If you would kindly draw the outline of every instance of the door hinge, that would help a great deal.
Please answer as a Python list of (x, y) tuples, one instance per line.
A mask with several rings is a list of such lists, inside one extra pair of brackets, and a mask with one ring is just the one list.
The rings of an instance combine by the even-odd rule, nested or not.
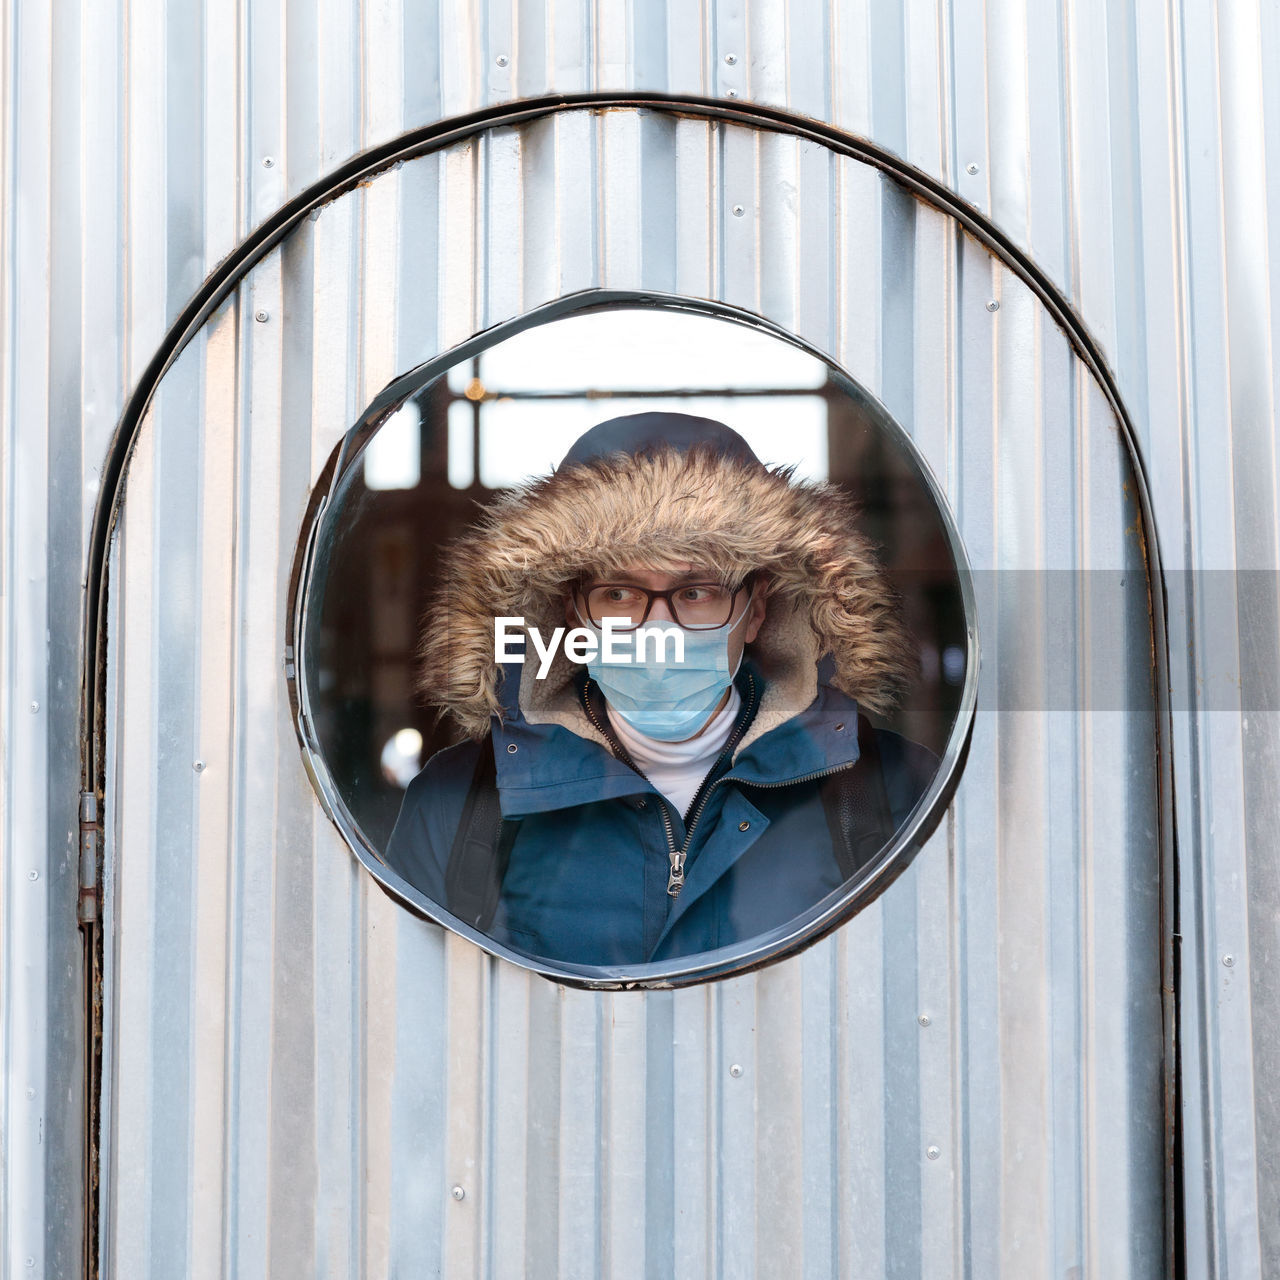
[(79, 895), (77, 913), (78, 922), (81, 926), (98, 922), (100, 914), (99, 867), (100, 829), (97, 796), (92, 792), (85, 791), (80, 796), (80, 809)]

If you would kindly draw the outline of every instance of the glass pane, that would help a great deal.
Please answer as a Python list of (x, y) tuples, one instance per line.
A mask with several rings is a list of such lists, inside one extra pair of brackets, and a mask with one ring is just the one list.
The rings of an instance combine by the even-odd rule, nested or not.
[[(566, 966), (684, 965), (719, 947), (747, 948), (845, 903), (932, 785), (954, 735), (972, 661), (953, 534), (905, 434), (875, 402), (810, 354), (767, 334), (711, 317), (647, 309), (574, 316), (514, 335), (427, 382), (371, 439), (363, 465), (339, 475), (316, 539), (304, 647), (308, 716), (337, 805), (389, 865), (389, 882), (420, 894), (436, 915), (475, 927), (499, 949)], [(650, 606), (644, 626), (618, 635), (580, 594), (593, 582), (625, 583)], [(744, 583), (720, 626), (698, 626), (686, 615), (702, 598), (688, 583)], [(391, 447), (419, 458), (418, 479), (405, 488), (374, 487)]]

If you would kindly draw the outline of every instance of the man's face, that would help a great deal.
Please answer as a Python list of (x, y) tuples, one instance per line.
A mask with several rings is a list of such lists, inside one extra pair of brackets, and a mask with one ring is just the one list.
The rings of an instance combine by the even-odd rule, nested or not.
[[(717, 583), (718, 575), (708, 567), (681, 562), (667, 572), (636, 566), (607, 574), (607, 583), (611, 585), (640, 587), (650, 591), (666, 591), (686, 587), (694, 588), (699, 583)], [(735, 596), (729, 618), (724, 625), (729, 628), (729, 669), (736, 669), (745, 645), (755, 639), (764, 620), (766, 610), (762, 592), (744, 589)], [(651, 623), (675, 622), (668, 600), (653, 599), (647, 621)], [(582, 594), (571, 598), (566, 603), (566, 619), (570, 626), (581, 626), (580, 611), (585, 616)], [(588, 588), (606, 579), (588, 579), (583, 585)], [(696, 599), (696, 591), (690, 590), (690, 600)]]

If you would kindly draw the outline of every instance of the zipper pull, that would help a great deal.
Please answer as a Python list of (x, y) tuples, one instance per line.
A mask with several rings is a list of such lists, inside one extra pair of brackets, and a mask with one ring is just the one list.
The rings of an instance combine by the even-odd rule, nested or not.
[(673, 851), (671, 855), (669, 876), (667, 888), (667, 894), (673, 898), (677, 898), (684, 884), (684, 876), (683, 859), (679, 851)]

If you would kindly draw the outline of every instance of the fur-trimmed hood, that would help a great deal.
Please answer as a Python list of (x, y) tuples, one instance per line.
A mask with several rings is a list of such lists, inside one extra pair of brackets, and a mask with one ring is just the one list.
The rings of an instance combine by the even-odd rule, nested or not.
[[(565, 622), (565, 596), (579, 579), (639, 567), (665, 572), (683, 564), (706, 565), (725, 581), (737, 583), (751, 570), (766, 600), (766, 618), (748, 652), (769, 686), (746, 742), (805, 708), (817, 692), (817, 661), (830, 656), (834, 685), (869, 710), (883, 713), (893, 705), (916, 669), (916, 655), (899, 618), (897, 596), (856, 524), (850, 498), (832, 483), (795, 481), (791, 468), (766, 468), (750, 453), (699, 442), (680, 447), (665, 442), (633, 452), (616, 451), (563, 464), (555, 473), (508, 491), (493, 501), (473, 526), (447, 549), (443, 584), (425, 617), (421, 653), (421, 694), (474, 738), (482, 736), (503, 709), (499, 689), (503, 669), (494, 660), (494, 618), (522, 616), (545, 636)], [(576, 697), (577, 667), (560, 650), (545, 679), (534, 680), (535, 662), (526, 662), (519, 692), (519, 708), (528, 721), (561, 723), (586, 737), (598, 738)]]

